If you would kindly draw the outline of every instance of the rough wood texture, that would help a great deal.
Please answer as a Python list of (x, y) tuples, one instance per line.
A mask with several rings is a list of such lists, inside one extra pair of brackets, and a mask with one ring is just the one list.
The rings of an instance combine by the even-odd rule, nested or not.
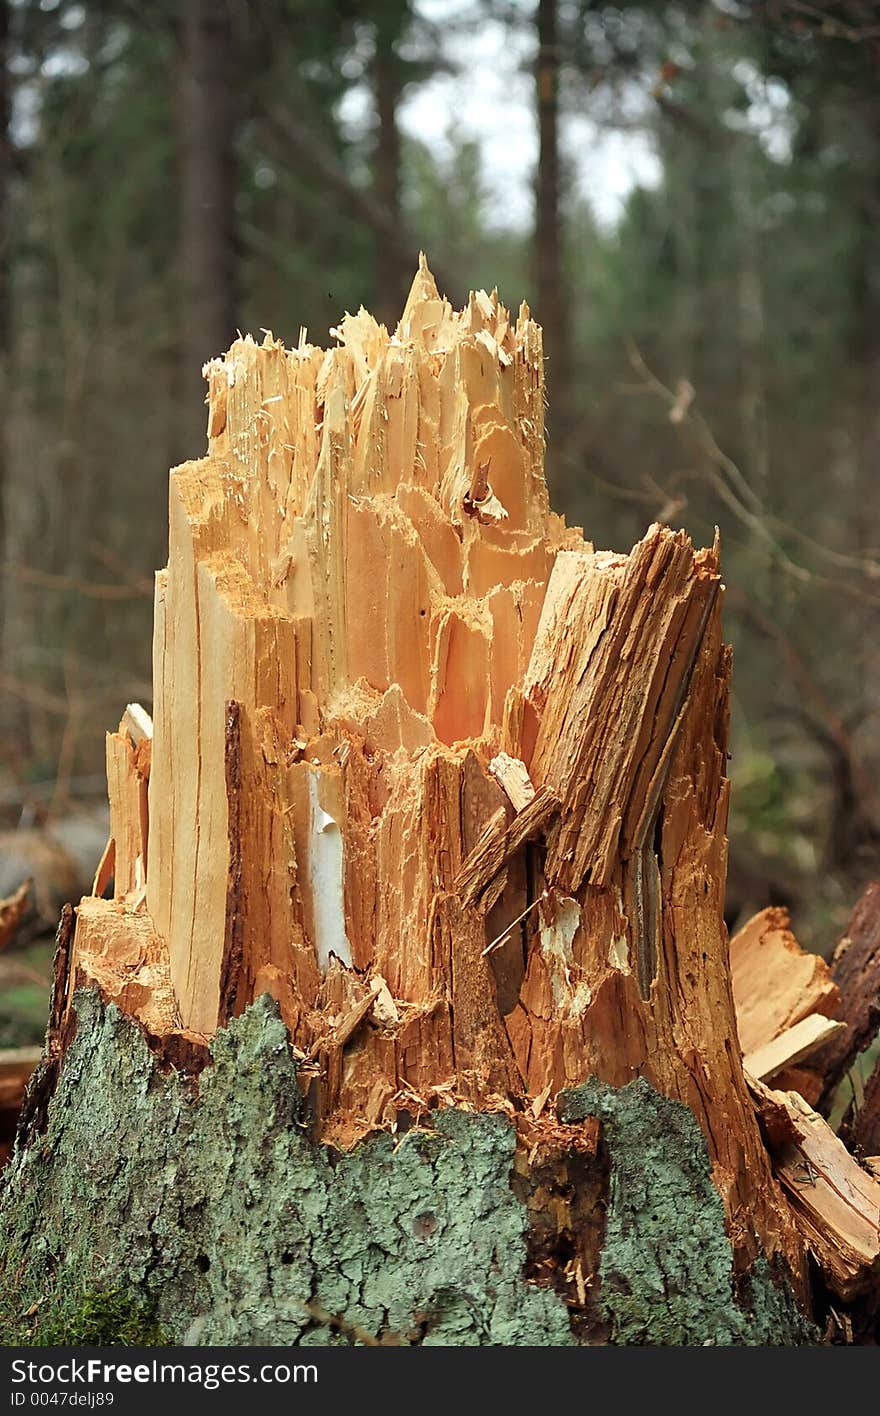
[(136, 1017), (159, 1036), (180, 1027), (168, 963), (167, 948), (156, 932), (149, 915), (142, 907), (122, 899), (84, 898), (78, 906), (74, 947), (66, 990), (67, 1003), (79, 984), (93, 982), (99, 984), (105, 997)]
[(757, 1081), (750, 1082), (774, 1155), (774, 1170), (787, 1192), (797, 1223), (827, 1282), (845, 1301), (875, 1286), (880, 1268), (880, 1184), (861, 1167), (824, 1120), (798, 1093), (769, 1090)]
[[(722, 910), (726, 865), (728, 648), (722, 643), (719, 546), (695, 550), (685, 535), (655, 524), (628, 555), (597, 552), (549, 510), (543, 474), (543, 379), (540, 332), (524, 306), (514, 322), (495, 296), (479, 292), (454, 313), (423, 263), (394, 336), (363, 311), (342, 321), (331, 350), (241, 339), (207, 367), (209, 455), (171, 474), (169, 567), (157, 576), (148, 831), (134, 810), (130, 725), (112, 749), (115, 866), (124, 898), (81, 905), (69, 981), (92, 978), (150, 1029), (207, 1038), (265, 992), (275, 997), (303, 1065), (299, 1074), (323, 1137), (347, 1146), (372, 1128), (427, 1113), (439, 1099), (531, 1109), (589, 1076), (618, 1088), (639, 1077), (691, 1110), (704, 1134), (740, 1268), (762, 1251), (804, 1280), (803, 1247), (772, 1174), (742, 1076)], [(147, 836), (146, 900), (137, 889), (137, 857)]]

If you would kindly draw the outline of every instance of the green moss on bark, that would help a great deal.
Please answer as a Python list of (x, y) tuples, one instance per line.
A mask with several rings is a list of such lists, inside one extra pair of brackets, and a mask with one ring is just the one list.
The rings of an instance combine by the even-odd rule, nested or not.
[[(435, 1113), (433, 1129), (370, 1137), (344, 1156), (308, 1139), (287, 1033), (271, 1000), (261, 999), (217, 1035), (196, 1090), (173, 1071), (161, 1071), (138, 1026), (93, 991), (78, 993), (77, 1024), (41, 1128), (34, 1128), (7, 1169), (0, 1198), (0, 1309), (20, 1340), (22, 1321), (35, 1341), (45, 1332), (71, 1332), (85, 1294), (106, 1341), (128, 1341), (110, 1332), (138, 1332), (141, 1343), (308, 1345), (347, 1342), (532, 1345), (573, 1343), (567, 1306), (558, 1293), (525, 1280), (529, 1221), (511, 1186), (515, 1131), (503, 1116), (448, 1110)], [(756, 1270), (751, 1313), (733, 1303), (731, 1254), (701, 1135), (689, 1113), (640, 1083), (620, 1092), (592, 1085), (566, 1095), (566, 1119), (601, 1115), (611, 1158), (611, 1180), (600, 1301), (618, 1342), (764, 1342), (800, 1340), (805, 1331), (789, 1299)]]
[(0, 1316), (0, 1345), (67, 1346), (166, 1346), (170, 1341), (156, 1320), (154, 1299), (137, 1297), (122, 1289), (102, 1292), (60, 1293), (57, 1288), (50, 1288), (49, 1301), (22, 1312), (11, 1311)]
[(44, 1311), (69, 1292), (123, 1289), (153, 1300), (159, 1324), (178, 1343), (311, 1344), (341, 1340), (443, 1343), (554, 1344), (572, 1342), (566, 1307), (556, 1295), (524, 1281), (526, 1215), (508, 1185), (516, 1137), (503, 1117), (444, 1111), (433, 1130), (370, 1138), (346, 1156), (312, 1144), (304, 1133), (300, 1099), (285, 1029), (269, 999), (260, 1000), (213, 1040), (213, 1065), (202, 1072), (196, 1097), (175, 1073), (161, 1074), (137, 1026), (91, 991), (77, 997), (78, 1025), (48, 1111), (46, 1130), (18, 1152), (7, 1173), (0, 1212), (1, 1308), (22, 1313), (38, 1301)]
[(729, 1344), (788, 1345), (815, 1341), (816, 1335), (802, 1317), (786, 1282), (775, 1282), (766, 1261), (759, 1260), (736, 1301), (732, 1251), (726, 1232), (723, 1205), (712, 1181), (706, 1141), (689, 1109), (657, 1093), (643, 1078), (618, 1090), (593, 1081), (563, 1094), (561, 1104), (562, 1119), (573, 1122), (592, 1116), (601, 1118), (610, 1156), (610, 1191), (600, 1269), (599, 1306), (615, 1343), (679, 1345)]

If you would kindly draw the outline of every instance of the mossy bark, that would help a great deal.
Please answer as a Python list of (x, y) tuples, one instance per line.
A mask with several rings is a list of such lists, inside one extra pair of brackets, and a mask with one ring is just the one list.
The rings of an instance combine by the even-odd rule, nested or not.
[(513, 1184), (517, 1133), (508, 1116), (452, 1109), (434, 1112), (432, 1126), (374, 1135), (344, 1154), (311, 1140), (285, 1028), (271, 999), (264, 996), (213, 1038), (212, 1061), (195, 1081), (162, 1066), (138, 1026), (94, 989), (76, 995), (76, 1027), (56, 1076), (35, 1077), (29, 1110), (0, 1195), (0, 1300), (4, 1341), (77, 1341), (83, 1310), (94, 1313), (96, 1294), (112, 1295), (129, 1341), (225, 1344), (411, 1343), (489, 1345), (556, 1345), (595, 1340), (644, 1343), (791, 1343), (811, 1341), (812, 1333), (785, 1286), (760, 1260), (748, 1279), (735, 1282), (722, 1205), (712, 1184), (705, 1143), (691, 1113), (640, 1081), (621, 1090), (592, 1084), (564, 1094), (560, 1111), (575, 1133), (585, 1117), (602, 1119), (603, 1215), (598, 1271), (582, 1276), (591, 1296), (576, 1323), (562, 1293), (538, 1281), (529, 1208)]

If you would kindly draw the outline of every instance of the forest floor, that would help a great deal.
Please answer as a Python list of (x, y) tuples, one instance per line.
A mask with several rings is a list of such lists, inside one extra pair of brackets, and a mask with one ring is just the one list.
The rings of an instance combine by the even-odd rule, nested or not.
[(52, 973), (53, 935), (46, 932), (20, 946), (12, 945), (0, 957), (0, 1049), (37, 1045), (43, 1041), (48, 1013)]

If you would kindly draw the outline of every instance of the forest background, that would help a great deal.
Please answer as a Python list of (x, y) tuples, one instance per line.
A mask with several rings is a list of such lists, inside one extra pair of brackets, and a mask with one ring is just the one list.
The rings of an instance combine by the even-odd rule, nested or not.
[[(874, 0), (817, 5), (787, 0), (601, 3), (567, 0), (0, 0), (0, 895), (35, 873), (44, 921), (75, 882), (33, 855), (50, 842), (84, 871), (103, 829), (103, 738), (129, 699), (149, 704), (153, 570), (165, 563), (167, 468), (204, 451), (201, 366), (242, 330), (324, 342), (342, 313), (363, 304), (393, 326), (423, 247), (444, 293), (460, 303), (470, 287), (496, 286), (509, 306), (525, 298), (544, 328), (549, 394), (547, 463), (553, 502), (599, 546), (628, 549), (652, 519), (683, 527), (704, 544), (720, 526), (727, 588), (726, 633), (735, 646), (729, 923), (769, 903), (789, 905), (803, 945), (827, 953), (862, 884), (880, 870), (880, 13)], [(45, 949), (8, 957), (0, 1041), (22, 1043), (43, 1032)]]

